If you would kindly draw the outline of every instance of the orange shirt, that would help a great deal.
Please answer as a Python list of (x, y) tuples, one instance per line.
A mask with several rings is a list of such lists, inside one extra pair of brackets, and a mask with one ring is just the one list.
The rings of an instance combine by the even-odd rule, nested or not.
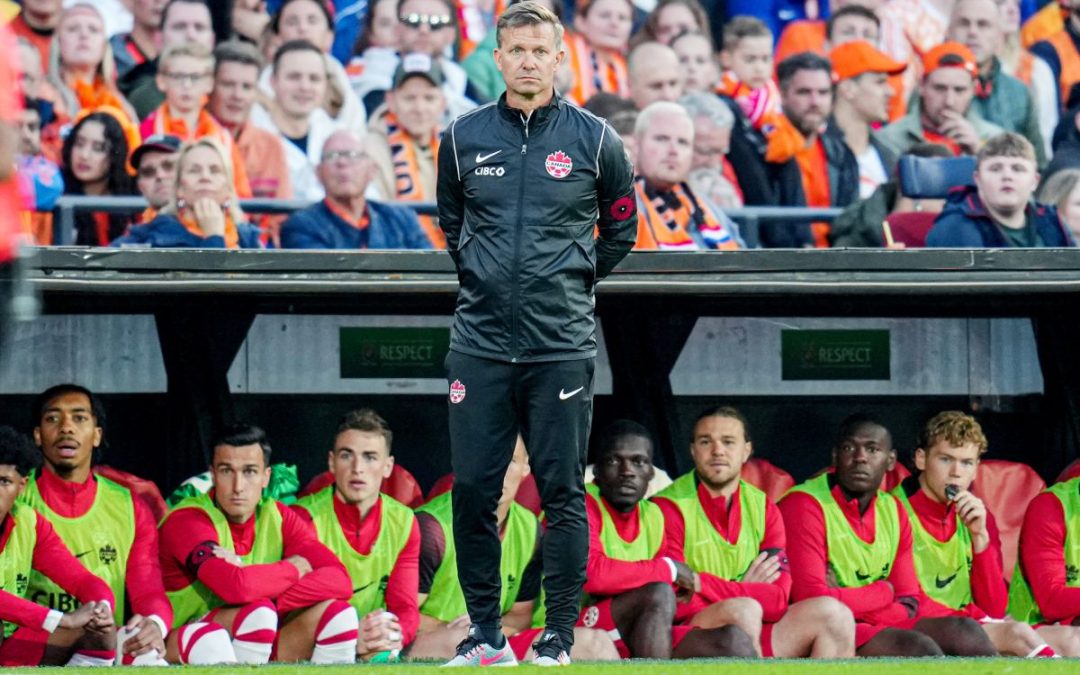
[[(822, 140), (818, 139), (809, 145), (796, 153), (795, 157), (800, 169), (802, 184), (807, 206), (814, 207), (831, 207), (831, 195), (828, 172), (828, 164)], [(825, 222), (816, 222), (811, 225), (815, 246), (819, 248), (828, 248), (827, 236), (831, 227)]]
[(1048, 3), (1023, 23), (1020, 32), (1022, 46), (1026, 49), (1038, 42), (1045, 40), (1064, 29), (1064, 18), (1068, 12), (1062, 9), (1057, 1)]
[(947, 146), (954, 156), (960, 156), (963, 154), (958, 144), (950, 138), (944, 135), (924, 129), (923, 135), (927, 142)]
[[(257, 198), (290, 199), (294, 197), (282, 137), (253, 125), (249, 121), (237, 129), (234, 137), (236, 145), (244, 166), (253, 196)], [(262, 232), (263, 245), (272, 243), (275, 247), (280, 247), (279, 235), (280, 227), (287, 216), (263, 214), (255, 221)]]
[[(49, 57), (51, 46), (52, 32), (45, 34), (39, 32), (29, 26), (25, 21), (23, 14), (21, 13), (8, 24), (14, 36), (26, 38), (37, 50), (41, 58), (42, 72), (49, 73)], [(15, 55), (16, 58), (11, 63), (20, 63), (20, 59)]]

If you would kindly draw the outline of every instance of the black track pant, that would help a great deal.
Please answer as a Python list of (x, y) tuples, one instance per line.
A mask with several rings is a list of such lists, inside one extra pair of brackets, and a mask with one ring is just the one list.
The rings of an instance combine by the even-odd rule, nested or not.
[[(547, 528), (542, 545), (544, 588), (546, 596), (546, 627), (558, 633), (568, 651), (579, 612), (578, 605), (585, 577), (588, 549), (588, 533), (583, 476), (592, 411), (594, 359), (515, 364), (474, 357), (451, 351), (446, 361), (451, 390), (449, 424), (453, 472), (453, 526), (458, 562), (458, 574), (471, 622), (487, 630), (500, 625), (500, 569), (501, 549), (495, 512), (519, 430), (523, 437), (547, 521)], [(461, 393), (454, 383), (464, 385), (464, 397), (454, 403)]]

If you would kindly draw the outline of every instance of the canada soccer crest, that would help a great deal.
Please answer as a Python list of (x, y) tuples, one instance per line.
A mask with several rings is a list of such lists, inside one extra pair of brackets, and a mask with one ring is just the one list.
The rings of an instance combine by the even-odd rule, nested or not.
[(459, 380), (455, 380), (450, 385), (449, 392), (450, 402), (454, 404), (460, 403), (466, 397), (466, 388)]
[(561, 150), (557, 150), (546, 157), (545, 164), (546, 171), (554, 178), (561, 179), (567, 176), (571, 171), (573, 166), (572, 159)]

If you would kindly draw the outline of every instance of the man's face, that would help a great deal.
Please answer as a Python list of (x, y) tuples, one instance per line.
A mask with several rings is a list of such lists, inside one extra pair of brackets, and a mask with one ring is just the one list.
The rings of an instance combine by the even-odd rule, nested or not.
[(1002, 45), (1002, 17), (994, 0), (960, 0), (954, 7), (947, 35), (948, 39), (962, 43), (972, 51), (979, 66), (988, 65), (992, 57), (996, 55)]
[(842, 84), (846, 89), (847, 100), (864, 121), (868, 123), (885, 122), (889, 119), (889, 105), (894, 93), (893, 89), (889, 82), (889, 75), (882, 73), (865, 73)]
[(15, 465), (0, 465), (0, 521), (4, 520), (10, 512), (13, 505), (16, 499), (25, 487), (27, 481), (26, 477), (19, 474)]
[(34, 156), (39, 154), (41, 145), (41, 125), (39, 112), (35, 109), (24, 109), (21, 114), (19, 128), (19, 154), (26, 156)]
[(325, 100), (327, 85), (327, 77), (324, 56), (309, 50), (287, 52), (278, 62), (277, 71), (272, 75), (271, 82), (277, 103), (287, 115), (298, 118), (308, 116)]
[(161, 24), (161, 14), (168, 0), (133, 0), (132, 7), (133, 18), (136, 23), (145, 27), (156, 32)]
[(726, 68), (732, 70), (738, 79), (752, 89), (757, 89), (765, 86), (768, 79), (772, 77), (773, 65), (773, 42), (771, 37), (764, 36), (742, 38), (731, 50), (725, 50), (721, 56)]
[(186, 113), (198, 109), (213, 88), (212, 69), (212, 61), (188, 56), (173, 56), (156, 75), (157, 86), (165, 95), (166, 100), (171, 108)]
[(684, 87), (686, 91), (699, 91), (712, 93), (720, 77), (719, 69), (713, 56), (711, 43), (705, 36), (695, 34), (679, 38), (672, 46), (678, 57), (680, 65), (685, 77)]
[(879, 24), (866, 17), (855, 15), (844, 15), (834, 21), (832, 32), (829, 37), (830, 44), (834, 47), (849, 42), (861, 40), (877, 46), (879, 38)]
[(1025, 208), (1039, 182), (1039, 175), (1034, 161), (1020, 157), (991, 156), (982, 160), (976, 168), (974, 179), (979, 195), (985, 206), (993, 212), (1013, 214)]
[(400, 6), (399, 11), (398, 39), (401, 53), (426, 53), (437, 60), (456, 37), (452, 14), (448, 6), (440, 0), (409, 0)]
[(297, 0), (285, 6), (281, 13), (279, 24), (279, 36), (282, 43), (294, 40), (302, 39), (307, 40), (325, 51), (329, 51), (334, 37), (332, 27), (328, 25), (325, 13), (315, 0)]
[(247, 120), (256, 98), (259, 71), (256, 65), (233, 62), (223, 62), (218, 67), (214, 80), (214, 87), (210, 97), (209, 108), (214, 117), (227, 126), (234, 127), (241, 125)]
[(976, 477), (980, 454), (978, 446), (973, 443), (968, 443), (958, 447), (953, 446), (943, 438), (928, 449), (919, 448), (915, 451), (914, 458), (915, 464), (920, 473), (920, 482), (934, 500), (940, 503), (945, 503), (949, 501), (945, 494), (947, 486), (953, 485), (962, 490), (967, 490)]
[(84, 393), (70, 392), (60, 395), (46, 403), (37, 427), (33, 431), (35, 444), (41, 449), (45, 462), (61, 473), (66, 473), (89, 466), (95, 448), (100, 445), (103, 432), (92, 412), (91, 401)]
[(833, 451), (833, 457), (837, 481), (851, 495), (860, 495), (875, 492), (880, 486), (885, 473), (895, 464), (895, 457), (888, 431), (879, 425), (867, 423), (858, 426), (845, 438), (841, 439)]
[(173, 45), (188, 43), (199, 43), (212, 51), (215, 39), (210, 12), (207, 6), (200, 3), (178, 2), (171, 6), (162, 29), (162, 50)]
[(706, 486), (713, 490), (722, 490), (741, 478), (741, 469), (752, 453), (752, 444), (747, 440), (744, 426), (738, 419), (722, 416), (711, 416), (702, 419), (695, 425), (692, 442), (690, 447), (697, 475)]
[(176, 180), (176, 153), (160, 151), (149, 151), (142, 156), (137, 173), (137, 182), (140, 193), (146, 198), (152, 208), (159, 210), (168, 204), (174, 195)]
[(255, 513), (263, 491), (268, 485), (271, 473), (270, 467), (266, 466), (263, 451), (258, 443), (241, 446), (219, 445), (214, 448), (211, 469), (215, 500), (230, 522), (237, 523), (244, 523)]
[(346, 504), (370, 506), (378, 496), (384, 479), (389, 477), (394, 465), (393, 457), (389, 453), (384, 436), (377, 432), (369, 432), (350, 429), (341, 433), (336, 437), (333, 450), (329, 454), (328, 461), (329, 471), (333, 474), (337, 493)]
[(678, 58), (672, 50), (666, 48), (655, 52), (655, 57), (644, 62), (638, 61), (630, 75), (630, 97), (639, 111), (656, 101), (676, 101), (684, 92), (684, 75), (679, 65)]
[(387, 105), (407, 132), (417, 138), (426, 138), (434, 133), (446, 108), (446, 100), (442, 90), (424, 76), (414, 76), (407, 79), (396, 89), (386, 94)]
[(690, 169), (706, 168), (718, 171), (723, 171), (724, 158), (729, 151), (732, 128), (721, 128), (705, 117), (699, 117), (694, 120), (693, 156)]
[(531, 471), (523, 439), (519, 436), (517, 440), (512, 458), (505, 475), (499, 503), (501, 505), (510, 503), (515, 499), (521, 483)]
[(627, 512), (634, 508), (644, 497), (655, 472), (652, 460), (652, 450), (649, 440), (640, 436), (623, 436), (614, 447), (605, 453), (594, 467), (595, 480), (604, 499), (621, 512)]
[(781, 91), (782, 104), (784, 113), (802, 134), (809, 135), (820, 132), (832, 110), (832, 85), (830, 73), (821, 70), (800, 70), (796, 72)]
[(972, 75), (960, 67), (940, 67), (925, 77), (920, 87), (921, 113), (935, 130), (941, 128), (950, 112), (961, 116), (966, 115), (974, 94), (974, 87)]
[(665, 190), (676, 184), (685, 180), (690, 170), (693, 156), (694, 128), (692, 121), (684, 114), (663, 111), (654, 115), (648, 127), (637, 139), (637, 172), (656, 188)]
[(505, 82), (508, 90), (516, 95), (529, 99), (552, 91), (555, 75), (566, 54), (561, 45), (556, 43), (555, 27), (546, 23), (516, 26), (504, 29), (499, 36), (500, 44), (494, 51), (495, 63)]
[(345, 202), (362, 196), (371, 180), (374, 168), (364, 149), (362, 142), (350, 134), (340, 133), (330, 137), (323, 146), (322, 159), (316, 169), (316, 173), (328, 196), (340, 202)]

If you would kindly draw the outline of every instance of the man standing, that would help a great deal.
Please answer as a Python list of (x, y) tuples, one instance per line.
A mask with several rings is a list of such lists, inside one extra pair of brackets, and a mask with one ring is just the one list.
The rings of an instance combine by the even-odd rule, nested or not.
[(500, 630), (500, 546), (495, 514), (503, 477), (519, 430), (527, 445), (549, 527), (542, 546), (547, 622), (534, 650), (536, 663), (568, 663), (587, 558), (588, 534), (582, 473), (592, 409), (593, 368), (595, 353), (594, 288), (634, 245), (636, 210), (630, 165), (617, 134), (601, 120), (563, 101), (554, 93), (553, 78), (564, 57), (561, 25), (549, 10), (531, 1), (509, 8), (498, 20), (495, 59), (508, 90), (498, 102), (454, 120), (440, 145), (438, 175), (439, 220), (461, 281), (448, 359), (450, 441), (454, 473), (454, 538), (461, 560), (459, 575), (472, 625), (454, 660), (460, 664), (515, 660)]

